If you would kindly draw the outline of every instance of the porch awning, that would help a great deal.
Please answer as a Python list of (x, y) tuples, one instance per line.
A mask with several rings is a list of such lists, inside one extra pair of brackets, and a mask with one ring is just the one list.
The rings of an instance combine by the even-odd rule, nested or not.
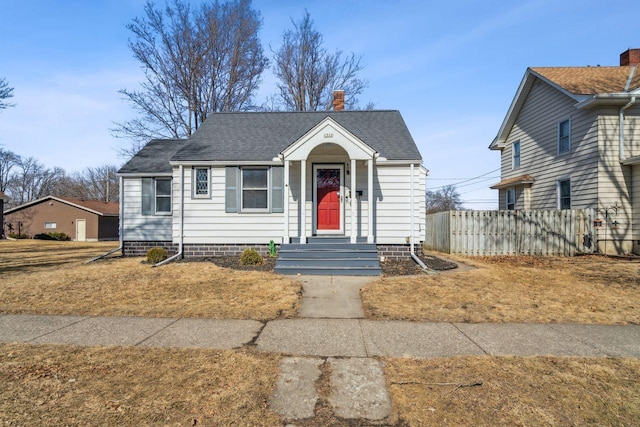
[(533, 184), (535, 180), (531, 175), (521, 175), (521, 176), (505, 179), (498, 183), (491, 186), (490, 189), (501, 189), (518, 185), (529, 185), (529, 186)]

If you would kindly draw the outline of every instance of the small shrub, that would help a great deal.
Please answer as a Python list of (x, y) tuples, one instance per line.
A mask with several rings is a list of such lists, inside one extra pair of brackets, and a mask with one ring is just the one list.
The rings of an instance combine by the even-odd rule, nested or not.
[(13, 233), (9, 233), (8, 237), (15, 239), (29, 239), (29, 236), (23, 233), (21, 234)]
[(155, 247), (148, 250), (146, 254), (146, 258), (149, 263), (155, 264), (162, 261), (166, 260), (168, 258), (168, 254), (167, 250), (161, 247)]
[(256, 250), (252, 249), (245, 249), (241, 255), (240, 260), (240, 265), (259, 265), (263, 263), (263, 260), (260, 254)]
[(61, 233), (55, 232), (50, 232), (48, 233), (44, 233), (38, 234), (33, 237), (34, 239), (45, 240), (67, 241), (71, 239), (70, 238), (66, 233), (60, 232)]

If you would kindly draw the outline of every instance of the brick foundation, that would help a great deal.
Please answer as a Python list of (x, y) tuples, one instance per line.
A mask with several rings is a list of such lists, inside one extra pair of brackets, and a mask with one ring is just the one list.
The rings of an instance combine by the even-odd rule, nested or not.
[[(185, 258), (194, 257), (236, 256), (240, 255), (245, 249), (254, 249), (263, 256), (268, 255), (269, 251), (268, 245), (233, 244), (185, 244), (183, 247), (183, 254)], [(162, 247), (166, 249), (170, 256), (178, 252), (179, 245), (168, 241), (125, 241), (123, 250), (124, 256), (145, 256), (148, 250), (154, 247)]]
[[(396, 245), (392, 244), (378, 244), (377, 246), (378, 254), (381, 258), (383, 256), (389, 259), (405, 260), (411, 258), (411, 252), (409, 244), (400, 244)], [(423, 250), (421, 244), (414, 244), (414, 251), (418, 256), (423, 255)]]
[[(268, 255), (269, 249), (267, 244), (185, 244), (183, 248), (183, 254), (185, 258), (194, 257), (238, 256), (246, 249), (250, 248), (255, 250), (263, 256)], [(154, 247), (162, 247), (166, 249), (170, 256), (178, 252), (179, 245), (175, 244), (170, 241), (124, 241), (123, 254), (126, 256), (145, 256), (148, 250)], [(378, 255), (386, 257), (388, 259), (406, 259), (410, 258), (410, 245), (406, 244), (400, 244), (396, 245), (388, 244), (377, 245)], [(422, 255), (422, 246), (419, 244), (415, 244), (414, 248), (416, 255)]]

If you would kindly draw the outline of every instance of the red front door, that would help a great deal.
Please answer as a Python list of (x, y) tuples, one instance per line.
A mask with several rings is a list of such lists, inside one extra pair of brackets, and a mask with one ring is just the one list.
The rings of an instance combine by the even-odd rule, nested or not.
[(317, 231), (340, 230), (341, 210), (340, 202), (341, 170), (329, 168), (316, 168), (317, 196)]

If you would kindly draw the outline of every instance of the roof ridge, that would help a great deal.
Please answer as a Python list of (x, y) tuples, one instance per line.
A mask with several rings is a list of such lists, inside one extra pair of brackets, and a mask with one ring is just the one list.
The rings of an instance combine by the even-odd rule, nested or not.
[(224, 115), (257, 114), (281, 114), (285, 113), (292, 114), (315, 114), (330, 113), (343, 114), (354, 113), (377, 112), (399, 112), (399, 109), (382, 109), (380, 110), (344, 110), (340, 111), (330, 110), (304, 111), (234, 111), (214, 112), (209, 115)]

